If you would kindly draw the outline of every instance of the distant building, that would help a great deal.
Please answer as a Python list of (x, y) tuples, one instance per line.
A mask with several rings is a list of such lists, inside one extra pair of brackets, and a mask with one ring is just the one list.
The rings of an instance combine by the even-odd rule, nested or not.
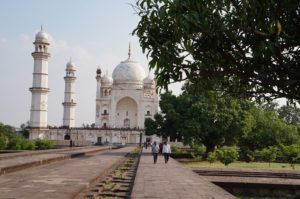
[(144, 124), (145, 118), (152, 118), (154, 114), (158, 112), (158, 99), (155, 90), (155, 81), (149, 74), (146, 78), (144, 69), (136, 62), (132, 60), (129, 47), (128, 59), (127, 59), (116, 66), (112, 74), (112, 78), (108, 76), (108, 74), (101, 76), (101, 70), (97, 69), (97, 76), (96, 111), (95, 123), (96, 127), (125, 128), (144, 128)]
[[(54, 140), (58, 143), (65, 144), (72, 140), (75, 145), (82, 145), (92, 143), (140, 143), (140, 135), (144, 134), (144, 124), (145, 118), (152, 118), (158, 112), (158, 97), (155, 90), (155, 79), (149, 74), (146, 76), (143, 68), (131, 58), (131, 50), (129, 45), (128, 58), (115, 67), (111, 78), (108, 74), (102, 75), (102, 71), (99, 67), (96, 72), (97, 87), (96, 96), (95, 128), (75, 128), (75, 109), (76, 105), (75, 98), (75, 82), (76, 78), (75, 73), (76, 69), (75, 65), (71, 60), (67, 63), (65, 81), (65, 96), (63, 104), (64, 109), (63, 114), (63, 123), (62, 128), (48, 128), (47, 119), (47, 93), (49, 92), (48, 83), (48, 59), (50, 55), (48, 51), (49, 42), (47, 34), (42, 30), (36, 34), (35, 43), (35, 50), (32, 54), (34, 61), (33, 86), (29, 89), (32, 93), (30, 124), (30, 139), (45, 138)], [(145, 135), (142, 140), (145, 141)]]

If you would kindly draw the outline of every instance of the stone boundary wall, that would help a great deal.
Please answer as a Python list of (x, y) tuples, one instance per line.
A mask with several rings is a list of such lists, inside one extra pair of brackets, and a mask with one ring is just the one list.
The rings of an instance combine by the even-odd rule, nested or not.
[(94, 129), (74, 128), (69, 129), (65, 128), (59, 128), (41, 129), (37, 129), (33, 128), (29, 130), (29, 139), (33, 140), (40, 139), (49, 139), (54, 141), (58, 145), (64, 145), (62, 146), (70, 145), (70, 140), (72, 140), (73, 146), (82, 146), (98, 144), (118, 144), (122, 145), (129, 144), (140, 144), (140, 137), (142, 137), (142, 143), (145, 142), (146, 138), (144, 130), (140, 129), (100, 129), (92, 128)]

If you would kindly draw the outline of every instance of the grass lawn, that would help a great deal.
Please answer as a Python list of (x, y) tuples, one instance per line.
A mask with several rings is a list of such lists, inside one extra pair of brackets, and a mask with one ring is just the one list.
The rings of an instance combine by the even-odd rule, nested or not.
[[(261, 162), (249, 162), (251, 163), (243, 162), (234, 162), (227, 167), (230, 169), (256, 169), (275, 170), (279, 170), (283, 171), (286, 170), (296, 171), (300, 171), (300, 164), (296, 164), (295, 166), (295, 170), (293, 170), (289, 163), (271, 163), (269, 168), (269, 163)], [(220, 162), (216, 162), (210, 165), (209, 162), (205, 161), (192, 161), (184, 159), (176, 159), (180, 162), (186, 166), (186, 167), (194, 169), (201, 168), (227, 168)]]

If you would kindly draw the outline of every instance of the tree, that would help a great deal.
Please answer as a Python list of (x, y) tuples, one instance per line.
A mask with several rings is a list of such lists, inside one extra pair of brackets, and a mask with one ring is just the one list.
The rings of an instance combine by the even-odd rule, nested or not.
[(140, 44), (143, 50), (152, 59), (149, 63), (151, 69), (155, 70), (158, 85), (166, 89), (169, 83), (185, 80), (193, 82), (200, 82), (208, 89), (217, 89), (224, 90), (237, 97), (247, 97), (251, 96), (257, 99), (270, 99), (283, 97), (293, 100), (300, 100), (300, 36), (300, 0), (284, 0), (280, 1), (274, 0), (267, 1), (215, 0), (210, 1), (202, 0), (137, 0), (135, 8), (137, 13), (141, 18), (133, 33), (139, 37)]
[(242, 151), (246, 151), (248, 150), (252, 151), (259, 150), (266, 148), (270, 146), (277, 146), (280, 144), (291, 145), (299, 142), (299, 136), (297, 131), (297, 127), (293, 125), (290, 125), (278, 118), (277, 113), (272, 111), (264, 111), (258, 107), (254, 105), (247, 105), (241, 108), (246, 111), (245, 117), (244, 122), (244, 128), (243, 134), (240, 138), (239, 143), (239, 147), (243, 149)]
[(287, 123), (295, 125), (300, 126), (300, 108), (299, 108), (295, 106), (287, 105), (283, 106), (278, 109), (279, 118), (280, 118), (287, 122)]
[(206, 155), (210, 152), (214, 151), (216, 146), (231, 145), (237, 144), (237, 143), (242, 132), (241, 117), (241, 109), (236, 99), (218, 92), (198, 90), (200, 88), (198, 84), (190, 84), (179, 98), (183, 100), (182, 104), (186, 104), (184, 111), (180, 114), (183, 118), (181, 123), (181, 133), (186, 141), (190, 143), (194, 142), (199, 144), (202, 143), (206, 148)]
[(216, 151), (212, 152), (209, 152), (206, 160), (210, 163), (210, 165), (216, 161), (218, 159)]
[(229, 96), (223, 95), (217, 92), (207, 92), (200, 89), (199, 85), (195, 84), (189, 84), (184, 87), (184, 91), (181, 95), (177, 97), (168, 92), (161, 95), (160, 105), (161, 109), (161, 114), (156, 115), (154, 120), (146, 120), (145, 125), (146, 134), (157, 134), (165, 137), (169, 136), (173, 139), (183, 139), (184, 144), (203, 144), (206, 149), (206, 155), (210, 152), (214, 151), (216, 146), (229, 145), (233, 145), (238, 142), (238, 138), (241, 132), (240, 109), (239, 105), (236, 100)]
[(276, 147), (269, 146), (271, 147), (265, 148), (260, 152), (260, 153), (265, 161), (269, 162), (269, 168), (271, 163), (271, 162), (275, 161), (277, 156), (278, 150)]
[(0, 134), (0, 150), (2, 150), (6, 148), (6, 137)]
[(223, 147), (219, 149), (215, 152), (217, 152), (217, 156), (220, 161), (227, 167), (229, 167), (227, 166), (237, 160), (239, 156), (237, 151), (235, 147)]
[(282, 153), (285, 159), (288, 163), (290, 163), (291, 166), (294, 170), (295, 168), (295, 163), (296, 163), (300, 161), (300, 146), (295, 144), (287, 146), (281, 145), (281, 147)]

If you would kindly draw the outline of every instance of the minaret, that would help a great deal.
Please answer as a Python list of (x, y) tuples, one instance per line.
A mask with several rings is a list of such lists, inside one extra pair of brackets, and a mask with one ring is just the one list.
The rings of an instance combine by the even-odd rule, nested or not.
[(63, 114), (63, 126), (68, 127), (75, 127), (75, 105), (76, 107), (75, 98), (75, 82), (76, 78), (75, 73), (76, 69), (74, 63), (73, 64), (71, 60), (67, 63), (66, 68), (66, 76), (64, 77), (65, 83), (65, 93), (64, 102), (62, 103), (64, 107)]
[(35, 50), (32, 54), (34, 60), (33, 83), (31, 88), (29, 89), (32, 93), (31, 104), (30, 119), (29, 126), (33, 128), (47, 128), (47, 96), (49, 91), (48, 84), (48, 58), (50, 57), (50, 53), (48, 53), (48, 47), (50, 44), (48, 40), (48, 36), (43, 30), (41, 26), (41, 31), (36, 34), (35, 39), (34, 46), (35, 44)]
[(96, 111), (95, 122), (95, 126), (98, 127), (100, 126), (100, 118), (99, 120), (100, 114), (100, 106), (98, 102), (100, 100), (101, 96), (101, 74), (102, 72), (99, 66), (96, 71), (97, 88), (96, 93)]

